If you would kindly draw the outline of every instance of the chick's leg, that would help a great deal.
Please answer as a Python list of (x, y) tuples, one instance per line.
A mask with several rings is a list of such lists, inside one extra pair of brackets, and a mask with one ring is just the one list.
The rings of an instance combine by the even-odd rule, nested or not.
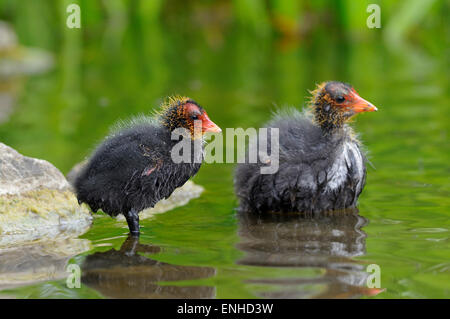
[(124, 213), (130, 232), (130, 234), (133, 236), (139, 236), (140, 233), (139, 218), (138, 212), (134, 209), (132, 209), (125, 214)]

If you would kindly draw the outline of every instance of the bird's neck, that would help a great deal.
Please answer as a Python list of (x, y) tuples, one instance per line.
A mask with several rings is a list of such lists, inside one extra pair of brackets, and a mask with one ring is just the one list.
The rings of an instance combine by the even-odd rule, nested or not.
[(338, 132), (344, 128), (346, 119), (343, 114), (324, 101), (317, 102), (319, 103), (314, 103), (312, 107), (313, 111), (313, 117), (314, 121), (317, 125), (321, 127), (322, 131), (326, 134), (330, 134)]
[(179, 107), (172, 107), (167, 109), (160, 115), (159, 120), (163, 126), (164, 126), (171, 132), (177, 128), (184, 127), (186, 126), (186, 121), (182, 113), (182, 109)]

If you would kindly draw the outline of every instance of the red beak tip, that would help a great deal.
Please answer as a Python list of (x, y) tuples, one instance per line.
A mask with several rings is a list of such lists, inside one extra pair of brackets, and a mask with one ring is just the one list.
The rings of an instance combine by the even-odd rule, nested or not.
[(216, 126), (211, 126), (213, 127), (207, 127), (204, 131), (204, 132), (217, 133), (221, 133), (222, 131), (220, 127)]

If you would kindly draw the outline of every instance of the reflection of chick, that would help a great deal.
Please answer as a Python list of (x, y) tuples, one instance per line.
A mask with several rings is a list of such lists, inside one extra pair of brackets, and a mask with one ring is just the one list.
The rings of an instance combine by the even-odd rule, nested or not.
[(332, 298), (349, 297), (373, 294), (366, 286), (367, 273), (363, 264), (353, 259), (352, 257), (364, 255), (366, 234), (360, 229), (367, 224), (367, 219), (360, 216), (356, 210), (308, 218), (295, 214), (267, 214), (262, 216), (239, 213), (239, 231), (240, 241), (237, 247), (247, 254), (237, 262), (240, 264), (273, 267), (284, 267), (315, 268), (326, 271), (321, 277), (277, 278), (252, 279), (249, 283), (271, 285), (280, 288), (260, 293), (261, 296), (271, 298)]
[(116, 298), (215, 298), (215, 287), (201, 286), (191, 286), (157, 285), (161, 281), (178, 281), (207, 278), (215, 275), (215, 269), (210, 267), (204, 267), (173, 265), (151, 259), (136, 253), (159, 253), (160, 247), (140, 244), (138, 238), (129, 236), (118, 252), (114, 249), (104, 252), (98, 252), (87, 256), (82, 266), (82, 283), (87, 285), (108, 297)]

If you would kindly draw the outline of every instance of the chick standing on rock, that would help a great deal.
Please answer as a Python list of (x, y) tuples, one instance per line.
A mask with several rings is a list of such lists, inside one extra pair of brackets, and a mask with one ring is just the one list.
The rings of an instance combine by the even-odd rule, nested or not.
[(157, 202), (170, 196), (175, 189), (181, 186), (199, 171), (203, 154), (203, 148), (192, 147), (191, 160), (176, 163), (172, 160), (171, 153), (172, 149), (180, 140), (172, 140), (172, 133), (175, 129), (182, 128), (187, 129), (189, 141), (193, 144), (197, 140), (203, 138), (203, 134), (207, 132), (221, 132), (220, 128), (210, 120), (204, 109), (196, 102), (186, 97), (172, 97), (162, 104), (160, 112), (154, 117), (150, 118), (145, 117), (133, 122), (126, 128), (110, 136), (96, 149), (86, 165), (76, 179), (74, 185), (79, 202), (87, 203), (94, 212), (100, 209), (111, 216), (121, 214), (125, 216), (131, 235), (139, 235), (139, 218), (138, 213), (144, 209), (153, 207)]

